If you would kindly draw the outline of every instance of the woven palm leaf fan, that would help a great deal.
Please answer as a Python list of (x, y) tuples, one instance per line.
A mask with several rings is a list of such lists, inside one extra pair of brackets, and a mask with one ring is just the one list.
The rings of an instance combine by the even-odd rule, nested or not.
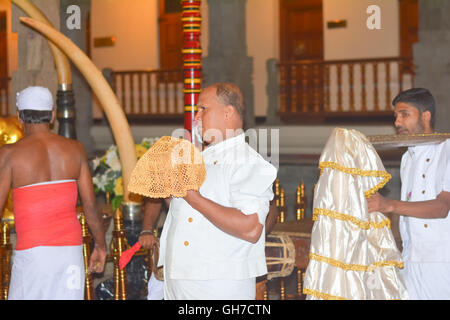
[(202, 156), (199, 150), (189, 141), (168, 136), (164, 136), (157, 141), (140, 159), (133, 170), (130, 179), (128, 187), (130, 192), (153, 198), (165, 198), (171, 196), (178, 197), (182, 197), (186, 196), (188, 190), (198, 190), (206, 178), (206, 170)]

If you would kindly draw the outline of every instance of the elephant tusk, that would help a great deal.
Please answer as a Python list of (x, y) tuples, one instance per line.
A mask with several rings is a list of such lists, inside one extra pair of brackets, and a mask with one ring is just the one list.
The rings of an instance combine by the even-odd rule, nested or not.
[(124, 202), (129, 202), (128, 184), (132, 171), (136, 164), (137, 160), (134, 142), (131, 133), (125, 114), (109, 84), (98, 69), (82, 50), (77, 47), (71, 40), (58, 31), (42, 22), (29, 18), (21, 17), (20, 21), (37, 30), (58, 46), (71, 60), (77, 67), (84, 76), (103, 106), (106, 115), (111, 125), (112, 132), (118, 148), (122, 168), (122, 172), (124, 191)]

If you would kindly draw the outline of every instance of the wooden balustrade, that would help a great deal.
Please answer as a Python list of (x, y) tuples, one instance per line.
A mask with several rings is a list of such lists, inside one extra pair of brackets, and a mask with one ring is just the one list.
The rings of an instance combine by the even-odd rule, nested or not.
[(330, 119), (338, 117), (371, 117), (378, 116), (392, 118), (392, 110), (391, 101), (399, 92), (412, 87), (414, 74), (412, 58), (394, 57), (396, 58), (385, 58), (350, 60), (342, 60), (324, 61), (314, 60), (282, 61), (278, 63), (280, 82), (279, 115), (285, 121), (292, 121), (318, 119)]
[(11, 78), (7, 77), (3, 77), (5, 78), (0, 78), (0, 116), (2, 117), (6, 117), (10, 115), (11, 115), (11, 113), (9, 109), (9, 102), (10, 86), (10, 82)]
[(110, 84), (126, 114), (128, 117), (139, 116), (149, 116), (157, 118), (165, 117), (174, 118), (178, 117), (183, 118), (184, 114), (183, 77), (183, 69), (165, 70), (161, 69), (159, 70), (143, 70), (111, 71), (109, 78)]

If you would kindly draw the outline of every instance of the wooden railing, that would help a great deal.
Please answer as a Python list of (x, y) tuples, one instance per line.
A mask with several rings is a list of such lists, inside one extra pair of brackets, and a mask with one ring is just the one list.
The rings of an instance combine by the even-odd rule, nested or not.
[(391, 101), (399, 92), (412, 87), (414, 72), (411, 58), (390, 58), (347, 60), (323, 61), (314, 60), (284, 61), (278, 62), (280, 93), (279, 115), (283, 119), (296, 119), (296, 116), (316, 118), (328, 118), (346, 116), (370, 117), (387, 115), (392, 116), (392, 110)]
[(9, 104), (10, 82), (11, 78), (7, 77), (3, 77), (5, 78), (0, 78), (0, 116), (2, 117), (6, 117), (10, 115)]
[(108, 76), (111, 86), (117, 97), (127, 116), (133, 116), (172, 117), (182, 117), (184, 113), (183, 80), (183, 70), (164, 70), (142, 70), (112, 71)]

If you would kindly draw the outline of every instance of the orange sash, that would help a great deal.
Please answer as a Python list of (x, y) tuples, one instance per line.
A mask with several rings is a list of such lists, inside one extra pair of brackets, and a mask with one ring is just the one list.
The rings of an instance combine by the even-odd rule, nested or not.
[(15, 224), (17, 239), (16, 250), (24, 250), (39, 246), (73, 246), (82, 244), (82, 237), (81, 226), (77, 218), (76, 210), (77, 192), (77, 185), (76, 181), (67, 181), (48, 184), (35, 185), (13, 189), (13, 193)]

